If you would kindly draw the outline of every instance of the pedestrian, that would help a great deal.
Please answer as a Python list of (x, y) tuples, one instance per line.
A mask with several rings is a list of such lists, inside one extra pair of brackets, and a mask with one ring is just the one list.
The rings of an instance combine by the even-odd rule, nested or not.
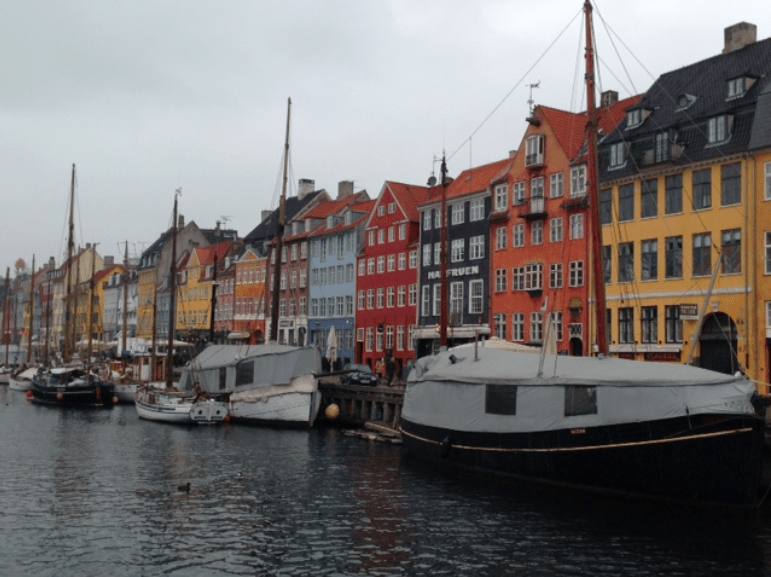
[(383, 364), (382, 359), (378, 359), (375, 366), (375, 373), (378, 378), (378, 382), (382, 377), (383, 367)]

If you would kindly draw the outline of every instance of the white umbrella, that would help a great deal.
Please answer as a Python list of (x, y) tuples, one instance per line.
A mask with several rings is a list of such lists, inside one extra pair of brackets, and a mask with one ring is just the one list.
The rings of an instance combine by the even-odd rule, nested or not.
[(327, 357), (331, 365), (333, 363), (337, 360), (337, 343), (335, 327), (333, 324), (330, 328), (327, 341)]

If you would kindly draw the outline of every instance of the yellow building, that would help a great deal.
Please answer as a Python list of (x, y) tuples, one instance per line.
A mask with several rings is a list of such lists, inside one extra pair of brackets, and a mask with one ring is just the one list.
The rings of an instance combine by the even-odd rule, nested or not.
[(600, 148), (600, 206), (608, 313), (608, 338), (610, 353), (625, 358), (691, 363), (726, 373), (745, 371), (765, 393), (769, 382), (768, 341), (771, 331), (770, 249), (771, 147), (771, 39), (755, 43), (753, 26), (744, 24), (729, 37), (741, 39), (722, 54), (661, 76), (638, 104), (630, 109), (617, 130), (603, 138)]

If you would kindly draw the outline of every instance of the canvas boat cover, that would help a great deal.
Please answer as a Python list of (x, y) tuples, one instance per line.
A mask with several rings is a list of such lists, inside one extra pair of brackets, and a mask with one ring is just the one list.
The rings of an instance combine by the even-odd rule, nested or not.
[[(211, 345), (204, 350), (184, 368), (179, 388), (187, 389), (192, 388), (192, 384), (196, 384), (211, 393), (236, 392), (240, 393), (257, 387), (264, 388), (279, 386), (288, 386), (294, 379), (294, 384), (307, 386), (307, 379), (296, 380), (300, 377), (319, 373), (321, 369), (321, 359), (319, 350), (314, 347), (296, 347), (273, 344), (266, 345)], [(239, 364), (253, 363), (253, 378), (247, 383), (237, 382), (237, 369)]]
[[(411, 422), (454, 430), (497, 432), (522, 432), (626, 423), (705, 413), (751, 415), (755, 412), (751, 402), (756, 389), (751, 380), (685, 365), (634, 361), (613, 358), (546, 356), (542, 376), (538, 376), (540, 356), (479, 347), (476, 361), (474, 349), (455, 349), (418, 360), (408, 380), (402, 416)], [(516, 385), (516, 415), (489, 414), (486, 409), (486, 385)], [(565, 416), (566, 385), (595, 387), (597, 411), (592, 414)]]

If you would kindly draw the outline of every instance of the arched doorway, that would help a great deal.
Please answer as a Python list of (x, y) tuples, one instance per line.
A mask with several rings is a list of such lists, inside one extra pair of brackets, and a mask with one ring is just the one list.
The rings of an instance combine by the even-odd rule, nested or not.
[(583, 356), (583, 345), (582, 340), (576, 337), (572, 337), (569, 342), (570, 348), (570, 356)]
[(739, 363), (736, 355), (737, 345), (737, 335), (736, 324), (727, 314), (720, 312), (709, 315), (706, 319), (699, 337), (700, 345), (700, 367), (727, 374), (733, 374), (739, 369)]

